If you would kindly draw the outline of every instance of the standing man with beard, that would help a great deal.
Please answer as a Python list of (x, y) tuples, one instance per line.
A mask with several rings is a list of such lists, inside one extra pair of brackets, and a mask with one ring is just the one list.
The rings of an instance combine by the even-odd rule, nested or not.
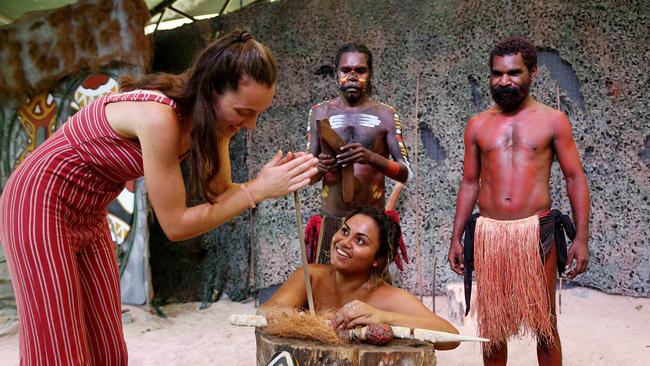
[[(319, 158), (318, 170), (319, 174), (311, 179), (312, 184), (322, 180), (321, 198), (322, 223), (319, 215), (312, 217), (306, 228), (306, 241), (312, 255), (311, 261), (319, 263), (329, 262), (329, 250), (331, 238), (341, 225), (343, 219), (358, 206), (370, 206), (383, 209), (385, 201), (385, 176), (403, 183), (412, 175), (407, 156), (407, 150), (402, 137), (402, 127), (396, 110), (391, 106), (371, 99), (373, 70), (372, 53), (364, 44), (349, 43), (343, 46), (338, 50), (335, 61), (336, 83), (341, 96), (313, 106), (310, 111), (308, 133), (308, 150)], [(332, 129), (344, 140), (345, 144), (333, 154), (324, 153), (318, 126), (319, 121), (328, 118)], [(351, 200), (344, 200), (342, 180), (342, 168), (353, 164), (354, 178), (354, 193)], [(403, 241), (399, 241), (402, 257), (407, 260)], [(401, 268), (401, 262), (398, 256), (395, 263)]]
[[(507, 341), (510, 336), (532, 335), (537, 337), (537, 356), (540, 365), (560, 365), (562, 361), (561, 345), (557, 329), (555, 306), (556, 271), (560, 273), (567, 269), (569, 279), (587, 270), (588, 251), (589, 190), (566, 114), (535, 101), (528, 93), (537, 72), (537, 54), (534, 46), (522, 39), (508, 39), (498, 44), (490, 55), (490, 89), (496, 105), (470, 119), (464, 134), (464, 173), (458, 194), (456, 212), (448, 258), (452, 269), (465, 277), (465, 292), (468, 311), (471, 287), (472, 270), (476, 270), (478, 327), (480, 335), (493, 341), (484, 348), (483, 357), (485, 365), (504, 365), (507, 361)], [(552, 207), (549, 180), (554, 155), (558, 161), (565, 178), (576, 230), (568, 217)], [(567, 259), (565, 232), (572, 240)], [(471, 215), (478, 198), (479, 214)], [(465, 243), (460, 243), (465, 230)]]

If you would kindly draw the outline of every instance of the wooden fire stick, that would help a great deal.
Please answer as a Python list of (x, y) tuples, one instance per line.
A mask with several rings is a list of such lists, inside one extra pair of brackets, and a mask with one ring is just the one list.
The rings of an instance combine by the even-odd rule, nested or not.
[(301, 258), (303, 266), (307, 296), (309, 310), (312, 315), (315, 314), (314, 304), (309, 272), (308, 267), (308, 262), (306, 252), (306, 247), (304, 237), (302, 218), (301, 211), (300, 209), (301, 205), (298, 191), (293, 192), (294, 197), (296, 216), (296, 223), (300, 242), (301, 254)]
[[(301, 210), (301, 204), (298, 190), (293, 193), (294, 196), (296, 223), (300, 243), (301, 255), (304, 276), (309, 310), (313, 316), (315, 312), (311, 283), (306, 252), (306, 246), (304, 238), (304, 233)], [(292, 152), (294, 149), (293, 141), (290, 138), (290, 148)]]
[[(489, 342), (489, 339), (478, 337), (462, 335), (440, 331), (431, 330), (398, 326), (390, 326), (390, 327), (395, 338), (412, 339), (431, 343), (448, 342)], [(232, 325), (254, 327), (266, 327), (268, 324), (266, 317), (258, 315), (240, 314), (234, 314), (230, 316), (229, 321)], [(368, 325), (363, 327), (347, 330), (343, 332), (343, 338), (350, 339), (363, 340), (367, 338)]]

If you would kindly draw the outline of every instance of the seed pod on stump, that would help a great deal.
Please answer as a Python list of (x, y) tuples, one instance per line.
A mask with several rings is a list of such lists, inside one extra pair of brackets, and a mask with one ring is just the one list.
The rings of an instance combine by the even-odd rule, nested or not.
[(370, 324), (364, 327), (341, 331), (339, 335), (341, 338), (354, 341), (367, 343), (378, 346), (384, 345), (392, 341), (394, 337), (392, 329), (390, 325), (381, 323), (382, 324)]
[(366, 339), (367, 343), (379, 346), (387, 344), (393, 340), (393, 333), (392, 329), (389, 325), (384, 323), (378, 324), (370, 324), (367, 326)]

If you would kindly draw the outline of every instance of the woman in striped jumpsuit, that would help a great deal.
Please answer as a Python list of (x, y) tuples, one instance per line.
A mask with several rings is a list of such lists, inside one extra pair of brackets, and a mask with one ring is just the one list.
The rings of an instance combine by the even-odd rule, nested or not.
[[(246, 32), (233, 32), (217, 40), (203, 51), (189, 70), (180, 75), (150, 74), (137, 81), (128, 80), (122, 84), (122, 93), (102, 97), (77, 113), (37, 149), (13, 173), (0, 196), (0, 235), (11, 274), (17, 303), (20, 326), (19, 340), (21, 365), (127, 365), (127, 350), (122, 332), (119, 281), (116, 256), (106, 220), (107, 206), (121, 191), (127, 181), (144, 175), (150, 200), (162, 228), (171, 240), (183, 240), (211, 230), (264, 199), (285, 195), (308, 184), (310, 176), (316, 173), (317, 160), (310, 155), (277, 153), (262, 169), (257, 178), (245, 184), (235, 184), (231, 182), (228, 141), (241, 128), (253, 129), (258, 115), (269, 107), (275, 90), (276, 64), (271, 52)], [(192, 207), (186, 207), (186, 195), (179, 162), (187, 155), (189, 161), (191, 186), (207, 203)]]

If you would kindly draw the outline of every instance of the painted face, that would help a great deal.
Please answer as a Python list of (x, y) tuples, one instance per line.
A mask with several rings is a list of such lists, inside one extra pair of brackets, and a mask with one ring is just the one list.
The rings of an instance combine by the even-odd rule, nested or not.
[(525, 64), (521, 55), (518, 53), (513, 55), (497, 56), (493, 58), (490, 80), (490, 89), (493, 100), (505, 111), (512, 111), (519, 107), (529, 94), (530, 87), (536, 73), (536, 68), (533, 68), (532, 73)]
[(375, 257), (379, 249), (380, 241), (380, 234), (378, 225), (371, 217), (361, 214), (357, 214), (347, 220), (333, 236), (331, 246), (331, 262), (335, 269), (347, 273), (369, 273), (373, 267), (378, 266), (378, 261)]
[(358, 52), (344, 52), (341, 56), (337, 72), (337, 76), (336, 83), (344, 98), (352, 101), (357, 100), (366, 95), (367, 89), (370, 79), (370, 71), (368, 65), (366, 54)]
[(225, 137), (231, 137), (237, 133), (241, 128), (246, 128), (252, 130), (256, 127), (256, 120), (259, 115), (270, 107), (275, 91), (275, 85), (269, 87), (259, 83), (249, 77), (245, 76), (241, 80), (237, 91), (228, 90), (218, 97), (215, 106), (219, 122), (219, 135)]

